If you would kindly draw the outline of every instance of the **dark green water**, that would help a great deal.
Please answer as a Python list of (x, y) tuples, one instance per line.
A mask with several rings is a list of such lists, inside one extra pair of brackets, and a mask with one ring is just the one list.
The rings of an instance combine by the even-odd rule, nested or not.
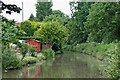
[(54, 58), (50, 58), (45, 61), (41, 63), (33, 64), (29, 66), (23, 67), (22, 69), (18, 70), (8, 70), (7, 72), (3, 72), (3, 78), (102, 78), (107, 76), (103, 75), (102, 70), (99, 69), (100, 67), (101, 62), (98, 61), (94, 58), (87, 55), (82, 54), (78, 53), (69, 52), (65, 52), (65, 54), (62, 54), (58, 55)]

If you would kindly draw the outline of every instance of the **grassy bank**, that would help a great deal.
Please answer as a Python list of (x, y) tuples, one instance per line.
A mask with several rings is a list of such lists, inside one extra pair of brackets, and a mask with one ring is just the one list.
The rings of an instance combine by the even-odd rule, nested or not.
[(120, 62), (119, 58), (120, 50), (120, 43), (112, 43), (108, 44), (98, 43), (83, 43), (81, 44), (77, 44), (76, 46), (68, 45), (65, 47), (65, 50), (69, 51), (73, 51), (82, 53), (90, 55), (97, 58), (98, 59), (104, 62), (105, 63), (104, 66), (104, 71), (108, 74), (109, 74), (111, 78), (120, 78)]

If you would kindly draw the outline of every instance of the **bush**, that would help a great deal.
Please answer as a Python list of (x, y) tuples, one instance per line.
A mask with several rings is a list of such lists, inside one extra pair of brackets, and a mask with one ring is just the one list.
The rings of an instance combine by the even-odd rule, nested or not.
[(38, 59), (34, 57), (28, 56), (26, 56), (23, 60), (23, 65), (30, 64), (32, 64), (38, 62)]
[(54, 57), (55, 56), (55, 52), (50, 48), (51, 49), (46, 49), (42, 51), (45, 57), (46, 58), (50, 57)]
[(45, 56), (41, 54), (37, 54), (37, 57), (39, 61), (46, 59), (45, 58)]
[(17, 56), (13, 51), (10, 50), (12, 49), (9, 49), (5, 51), (2, 55), (2, 68), (5, 69), (14, 69), (21, 68), (22, 67), (22, 63), (18, 57), (17, 58), (18, 54)]

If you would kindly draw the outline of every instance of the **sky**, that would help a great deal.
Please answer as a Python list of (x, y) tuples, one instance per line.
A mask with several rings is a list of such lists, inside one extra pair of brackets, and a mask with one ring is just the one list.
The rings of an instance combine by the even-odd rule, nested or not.
[[(35, 5), (37, 2), (37, 0), (4, 0), (2, 1), (6, 4), (14, 4), (21, 8), (22, 8), (22, 1), (23, 1), (24, 15), (24, 21), (29, 19), (31, 13), (33, 13), (34, 16), (36, 16), (36, 9)], [(53, 4), (52, 9), (55, 10), (59, 10), (66, 14), (70, 16), (71, 13), (69, 4), (70, 0), (52, 0)], [(15, 13), (15, 12), (10, 15), (5, 13), (5, 11), (3, 11), (2, 15), (8, 18), (9, 19), (14, 19), (18, 22), (21, 22), (22, 20), (22, 11), (18, 14), (19, 13)]]

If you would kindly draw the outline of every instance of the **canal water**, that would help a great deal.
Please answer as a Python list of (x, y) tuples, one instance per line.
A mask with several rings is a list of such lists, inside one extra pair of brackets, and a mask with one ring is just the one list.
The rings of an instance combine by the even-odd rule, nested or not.
[(63, 54), (58, 55), (54, 58), (49, 58), (46, 60), (40, 63), (32, 64), (29, 65), (22, 68), (23, 69), (15, 70), (8, 70), (7, 72), (3, 72), (3, 78), (106, 78), (106, 75), (101, 72), (103, 72), (101, 66), (101, 62), (94, 58), (87, 55), (82, 54), (80, 53), (70, 52), (66, 52)]

